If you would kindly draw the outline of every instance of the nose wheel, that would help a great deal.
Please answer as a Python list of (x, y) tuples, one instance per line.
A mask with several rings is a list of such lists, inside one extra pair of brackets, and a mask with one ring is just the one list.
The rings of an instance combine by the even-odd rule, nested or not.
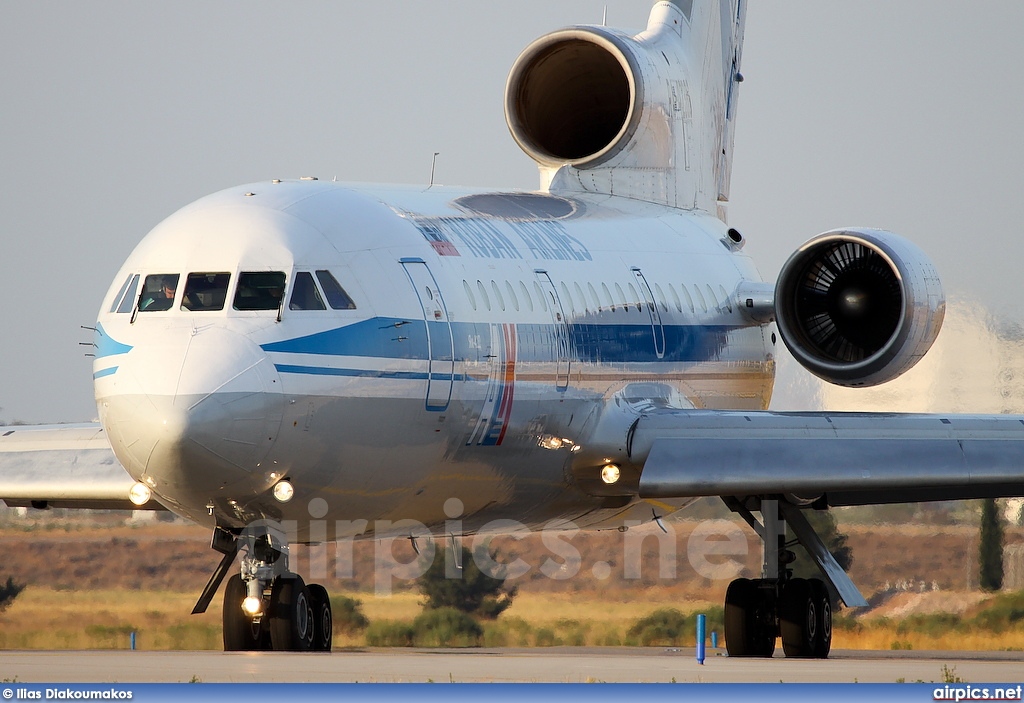
[(224, 588), (223, 617), (223, 642), (225, 651), (331, 651), (333, 640), (333, 619), (329, 595), (321, 584), (306, 585), (300, 575), (288, 571), (288, 540), (285, 534), (268, 523), (254, 524), (237, 534), (218, 529), (215, 533), (213, 547), (225, 555), (192, 612), (204, 612), (237, 555), (241, 554), (240, 572), (228, 578)]

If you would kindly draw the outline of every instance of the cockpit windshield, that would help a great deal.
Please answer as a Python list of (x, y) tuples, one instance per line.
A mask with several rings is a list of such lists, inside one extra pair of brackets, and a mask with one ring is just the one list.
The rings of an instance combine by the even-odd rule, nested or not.
[(286, 278), (283, 272), (244, 272), (239, 275), (238, 287), (235, 294), (233, 308), (242, 311), (265, 310), (276, 310), (280, 308), (285, 286)]
[(179, 278), (179, 274), (154, 274), (146, 276), (138, 308), (140, 312), (148, 312), (167, 311), (172, 307), (176, 293)]
[(190, 273), (187, 277), (184, 294), (181, 305), (181, 309), (187, 311), (218, 311), (223, 309), (230, 277), (230, 273)]

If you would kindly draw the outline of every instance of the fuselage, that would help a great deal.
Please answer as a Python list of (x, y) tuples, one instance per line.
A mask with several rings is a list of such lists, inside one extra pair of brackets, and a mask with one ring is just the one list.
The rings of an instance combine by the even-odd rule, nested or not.
[[(432, 527), (458, 516), (467, 532), (503, 518), (530, 525), (566, 518), (580, 526), (613, 524), (640, 510), (634, 495), (590, 489), (579, 477), (580, 465), (623, 460), (629, 414), (646, 405), (688, 408), (766, 409), (775, 372), (772, 330), (745, 317), (734, 302), (741, 283), (760, 280), (750, 260), (715, 216), (622, 198), (350, 185), (308, 180), (252, 184), (222, 191), (183, 208), (148, 233), (118, 273), (99, 313), (94, 377), (99, 416), (121, 464), (171, 510), (202, 523), (238, 527), (260, 519), (327, 522), (331, 538), (373, 526), (411, 519)], [(270, 490), (283, 479), (294, 485), (294, 499), (282, 504)], [(444, 511), (450, 498), (461, 500), (457, 516)]]

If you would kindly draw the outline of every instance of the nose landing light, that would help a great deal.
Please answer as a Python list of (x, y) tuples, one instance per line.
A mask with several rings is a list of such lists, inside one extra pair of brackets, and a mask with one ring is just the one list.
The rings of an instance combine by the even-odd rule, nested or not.
[(281, 481), (274, 486), (272, 490), (275, 499), (282, 503), (286, 503), (291, 500), (294, 494), (294, 488), (288, 479)]
[(135, 506), (143, 506), (152, 498), (152, 490), (145, 483), (135, 483), (129, 491), (129, 499)]
[(610, 485), (617, 483), (621, 475), (620, 467), (615, 464), (609, 463), (602, 468), (601, 474), (601, 478), (604, 483)]

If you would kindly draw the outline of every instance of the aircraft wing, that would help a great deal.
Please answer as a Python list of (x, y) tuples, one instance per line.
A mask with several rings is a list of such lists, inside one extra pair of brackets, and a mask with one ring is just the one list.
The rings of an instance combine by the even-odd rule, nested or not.
[(787, 494), (808, 500), (820, 497), (833, 506), (1017, 496), (1024, 496), (1024, 417), (1007, 415), (942, 415), (932, 414), (735, 412), (699, 410), (695, 411), (663, 411), (640, 417), (631, 440), (634, 456), (646, 454), (638, 491), (643, 498), (710, 496), (737, 497)]
[(97, 423), (37, 426), (0, 426), (0, 500), (12, 507), (43, 507), (109, 509), (163, 509), (155, 500), (140, 507), (130, 501), (129, 492), (135, 482), (115, 458), (102, 428)]

